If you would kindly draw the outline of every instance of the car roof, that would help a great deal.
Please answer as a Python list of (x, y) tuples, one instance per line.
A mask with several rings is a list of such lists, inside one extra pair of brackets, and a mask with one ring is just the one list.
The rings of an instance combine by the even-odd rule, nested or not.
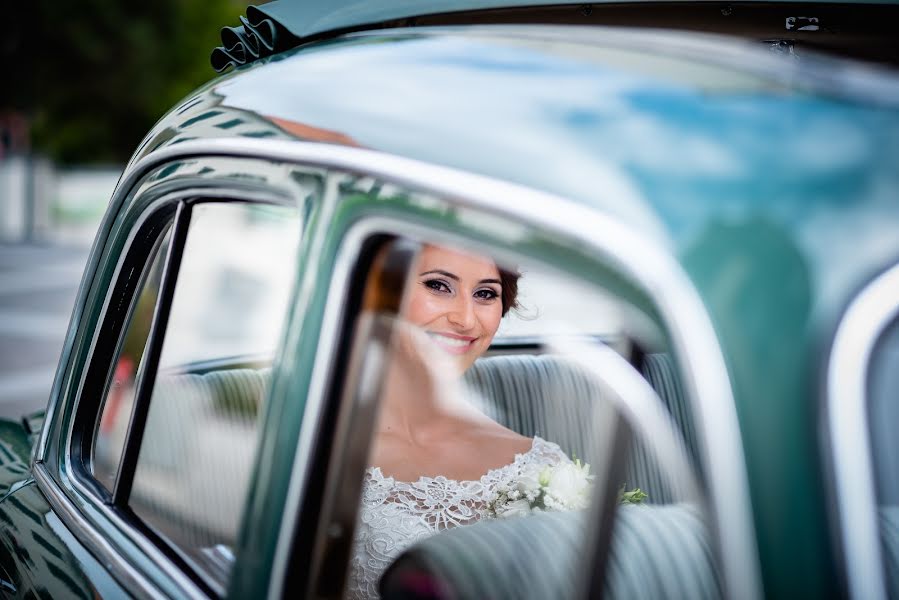
[[(841, 61), (795, 62), (741, 40), (669, 32), (583, 27), (495, 25), (359, 32), (313, 43), (249, 64), (215, 80), (177, 106), (151, 132), (134, 158), (188, 141), (216, 139), (299, 140), (368, 149), (503, 180), (561, 196), (618, 219), (675, 249), (685, 247), (711, 222), (738, 213), (776, 214), (791, 227), (801, 228), (822, 203), (878, 213), (877, 187), (892, 188), (899, 155), (889, 150), (899, 129), (897, 76), (845, 68)], [(842, 262), (821, 247), (822, 260)], [(872, 218), (875, 230), (891, 222)], [(870, 182), (859, 189), (852, 181)]]
[[(326, 32), (360, 27), (393, 20), (448, 13), (545, 6), (576, 5), (569, 0), (516, 0), (512, 1), (490, 0), (380, 0), (376, 2), (371, 0), (314, 0), (292, 1), (277, 0), (253, 8), (258, 13), (277, 20), (299, 38), (306, 38)], [(833, 3), (848, 4), (892, 4), (897, 0), (829, 0)], [(605, 0), (596, 4), (612, 4), (614, 0)], [(634, 2), (650, 4), (648, 0)]]

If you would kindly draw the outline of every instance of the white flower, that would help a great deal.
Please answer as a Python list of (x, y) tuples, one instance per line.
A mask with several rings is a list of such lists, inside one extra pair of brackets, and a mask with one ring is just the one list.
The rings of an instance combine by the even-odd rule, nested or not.
[(540, 491), (541, 485), (539, 479), (539, 474), (535, 469), (530, 472), (523, 473), (519, 479), (515, 481), (515, 489), (525, 496), (525, 497), (534, 496)]
[(525, 499), (521, 499), (505, 504), (502, 508), (498, 515), (504, 518), (510, 517), (523, 516), (529, 514), (531, 511), (531, 504)]
[(589, 501), (590, 488), (592, 476), (589, 475), (589, 465), (576, 463), (566, 463), (558, 465), (548, 473), (548, 480), (545, 486), (547, 495), (554, 499), (556, 503), (566, 508), (573, 509), (587, 508)]
[(589, 472), (589, 466), (577, 460), (573, 463), (563, 463), (550, 466), (533, 467), (522, 472), (517, 479), (498, 487), (493, 498), (488, 504), (489, 515), (500, 517), (513, 517), (546, 510), (569, 510), (586, 508), (589, 503), (590, 490), (593, 477)]

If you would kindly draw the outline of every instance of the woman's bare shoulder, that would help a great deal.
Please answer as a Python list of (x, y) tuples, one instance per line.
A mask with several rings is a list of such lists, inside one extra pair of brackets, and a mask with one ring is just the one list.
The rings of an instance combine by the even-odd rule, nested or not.
[(481, 444), (516, 454), (526, 452), (531, 449), (534, 442), (534, 438), (524, 436), (493, 421), (491, 421), (469, 431), (471, 435), (477, 438), (477, 441)]

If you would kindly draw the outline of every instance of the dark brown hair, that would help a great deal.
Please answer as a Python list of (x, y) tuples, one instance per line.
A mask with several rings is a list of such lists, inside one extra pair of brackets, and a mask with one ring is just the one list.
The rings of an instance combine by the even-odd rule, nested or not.
[(505, 316), (511, 309), (518, 308), (519, 304), (517, 300), (518, 290), (518, 282), (521, 275), (517, 270), (511, 271), (499, 268), (499, 272), (501, 287), (502, 316)]

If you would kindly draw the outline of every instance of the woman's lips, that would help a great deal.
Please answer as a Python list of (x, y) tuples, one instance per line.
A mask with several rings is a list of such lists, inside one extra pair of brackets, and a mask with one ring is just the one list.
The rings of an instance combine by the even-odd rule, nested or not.
[(458, 355), (465, 354), (471, 347), (477, 337), (463, 336), (433, 332), (428, 332), (429, 337), (440, 347), (445, 351), (451, 354)]

